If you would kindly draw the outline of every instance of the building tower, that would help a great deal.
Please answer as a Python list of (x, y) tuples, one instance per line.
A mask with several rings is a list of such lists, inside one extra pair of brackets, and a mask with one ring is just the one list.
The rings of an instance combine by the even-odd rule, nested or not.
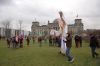
[(75, 25), (74, 23), (75, 29), (75, 34), (82, 34), (83, 30), (84, 30), (83, 27), (82, 19), (78, 17), (78, 14), (77, 17), (75, 20)]
[(31, 32), (32, 30), (32, 35), (37, 35), (37, 30), (36, 29), (38, 28), (39, 24), (39, 22), (35, 21), (33, 23), (32, 21)]
[(68, 27), (68, 32), (74, 34), (80, 34), (78, 35), (82, 34), (83, 30), (84, 30), (83, 27), (84, 26), (82, 22), (82, 19), (77, 16), (79, 15), (77, 15), (75, 20), (73, 21), (76, 23), (72, 24), (69, 24)]

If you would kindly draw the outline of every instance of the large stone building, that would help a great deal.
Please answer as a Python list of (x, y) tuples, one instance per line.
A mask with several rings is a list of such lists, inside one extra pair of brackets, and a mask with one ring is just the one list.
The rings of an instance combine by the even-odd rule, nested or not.
[(32, 22), (31, 30), (33, 35), (38, 36), (48, 36), (50, 32), (51, 27), (52, 28), (56, 30), (59, 30), (59, 26), (57, 22), (57, 19), (55, 19), (52, 24), (51, 22), (50, 24), (49, 20), (47, 25), (43, 25), (41, 26), (40, 27), (39, 22), (36, 21)]
[(79, 18), (75, 19), (75, 23), (73, 24), (69, 24), (68, 27), (68, 32), (71, 32), (73, 34), (82, 34), (84, 29), (83, 26), (82, 19), (77, 19)]
[[(59, 27), (57, 19), (55, 19), (52, 24), (51, 22), (50, 24), (49, 20), (47, 25), (44, 25), (40, 26), (38, 21), (36, 21), (32, 22), (31, 31), (32, 31), (32, 35), (39, 36), (44, 36), (49, 35), (50, 31), (51, 27), (52, 28), (58, 31), (59, 29)], [(83, 26), (82, 19), (75, 19), (75, 23), (73, 24), (68, 25), (68, 32), (71, 32), (73, 34), (81, 34), (83, 31)]]

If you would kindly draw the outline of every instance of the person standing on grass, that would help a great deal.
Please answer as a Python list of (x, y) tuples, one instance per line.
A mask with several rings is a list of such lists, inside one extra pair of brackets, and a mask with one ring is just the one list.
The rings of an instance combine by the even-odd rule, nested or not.
[(61, 36), (57, 36), (56, 42), (57, 40), (58, 47), (61, 47)]
[(80, 35), (79, 37), (80, 47), (82, 47), (82, 36)]
[(19, 37), (16, 33), (15, 38), (15, 48), (18, 48), (19, 38)]
[(27, 46), (29, 46), (30, 42), (30, 35), (28, 35), (26, 39), (27, 43)]
[(21, 35), (19, 39), (20, 47), (21, 48), (23, 48), (23, 35)]
[(1, 34), (0, 36), (0, 41), (1, 39)]
[(67, 57), (69, 62), (73, 62), (74, 61), (74, 57), (72, 56), (70, 51), (72, 46), (72, 35), (71, 37), (70, 33), (67, 33), (66, 41), (67, 40), (66, 42), (65, 40), (67, 48), (66, 51), (66, 55)]
[(40, 48), (42, 45), (42, 37), (40, 37), (42, 36), (38, 37), (38, 41)]
[(75, 35), (75, 39), (74, 37), (75, 40), (76, 48), (79, 48), (80, 46), (80, 40), (78, 39), (80, 39), (78, 35)]
[(32, 38), (33, 40), (33, 45), (35, 42), (35, 38), (34, 34)]
[(15, 48), (16, 46), (16, 42), (15, 37), (14, 35), (11, 39), (12, 43), (12, 47)]
[(11, 42), (10, 38), (7, 38), (7, 47), (10, 48), (10, 42)]
[(99, 43), (95, 35), (91, 34), (90, 35), (90, 46), (92, 54), (92, 56), (93, 58), (98, 57), (98, 56), (99, 55), (96, 51), (97, 46), (99, 49), (99, 46), (100, 48)]
[(50, 34), (49, 39), (49, 46), (52, 46), (52, 36)]

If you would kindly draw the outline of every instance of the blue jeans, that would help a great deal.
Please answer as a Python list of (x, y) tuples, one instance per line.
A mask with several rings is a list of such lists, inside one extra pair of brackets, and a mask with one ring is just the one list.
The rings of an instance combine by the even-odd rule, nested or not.
[(95, 52), (96, 48), (97, 47), (91, 47), (92, 56), (94, 59), (95, 55), (97, 55), (99, 54)]
[(69, 61), (72, 60), (73, 57), (70, 52), (70, 48), (67, 47), (66, 52), (66, 56), (67, 56)]

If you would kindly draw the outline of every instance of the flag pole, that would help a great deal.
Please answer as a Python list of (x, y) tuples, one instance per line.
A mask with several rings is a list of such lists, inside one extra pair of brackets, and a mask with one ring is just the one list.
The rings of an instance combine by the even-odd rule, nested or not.
[(67, 49), (66, 45), (67, 44), (63, 41), (67, 39), (66, 38), (65, 34), (66, 36), (65, 29), (66, 23), (64, 19), (63, 18), (63, 12), (61, 11), (59, 11), (60, 18), (59, 25), (61, 32), (61, 50), (60, 50), (62, 54), (66, 54), (66, 47)]

